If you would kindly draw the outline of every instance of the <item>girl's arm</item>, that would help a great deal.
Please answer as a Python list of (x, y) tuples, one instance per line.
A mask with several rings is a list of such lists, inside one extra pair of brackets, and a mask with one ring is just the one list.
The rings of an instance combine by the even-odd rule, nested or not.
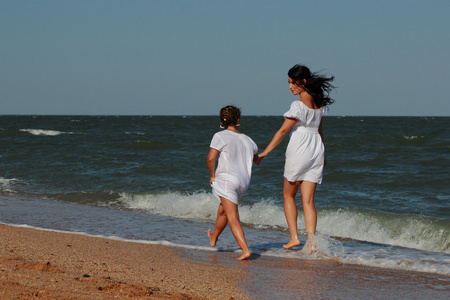
[(272, 140), (263, 152), (258, 155), (262, 159), (268, 155), (274, 148), (276, 148), (283, 139), (288, 132), (290, 131), (297, 121), (297, 119), (290, 118), (286, 118), (280, 129), (276, 132)]
[[(321, 137), (322, 141), (323, 145), (324, 144), (324, 140), (322, 128), (322, 120), (321, 120), (318, 131)], [(324, 155), (324, 166), (326, 166), (327, 162), (325, 154)]]
[(219, 153), (219, 151), (213, 148), (210, 148), (210, 151), (207, 160), (207, 165), (210, 175), (210, 179), (209, 181), (211, 185), (215, 180), (215, 162), (217, 157)]

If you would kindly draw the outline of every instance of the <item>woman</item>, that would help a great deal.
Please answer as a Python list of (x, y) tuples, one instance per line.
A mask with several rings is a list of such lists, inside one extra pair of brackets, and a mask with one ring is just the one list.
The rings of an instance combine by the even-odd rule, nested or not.
[(334, 87), (330, 83), (335, 77), (324, 77), (311, 72), (306, 66), (296, 65), (288, 71), (289, 88), (294, 95), (299, 95), (300, 99), (293, 102), (288, 112), (284, 114), (285, 120), (281, 127), (275, 134), (272, 140), (263, 152), (258, 155), (261, 159), (265, 158), (283, 139), (286, 134), (292, 130), (289, 143), (286, 152), (283, 193), (284, 201), (284, 210), (290, 233), (290, 241), (282, 247), (286, 249), (301, 245), (297, 233), (297, 207), (295, 201), (295, 197), (299, 187), (304, 214), (305, 224), (307, 235), (306, 249), (312, 252), (315, 251), (313, 240), (316, 231), (317, 215), (314, 203), (314, 196), (316, 185), (321, 183), (323, 170), (326, 163), (324, 151), (324, 142), (322, 130), (322, 116), (328, 113), (328, 105), (334, 102), (328, 95)]

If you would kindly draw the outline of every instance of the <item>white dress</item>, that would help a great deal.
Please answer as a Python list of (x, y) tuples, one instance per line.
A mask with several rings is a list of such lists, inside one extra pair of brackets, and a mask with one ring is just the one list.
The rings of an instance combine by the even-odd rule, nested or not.
[(282, 115), (286, 118), (295, 118), (297, 121), (290, 133), (290, 140), (286, 150), (286, 156), (284, 176), (289, 182), (304, 181), (308, 181), (320, 184), (322, 182), (322, 178), (324, 159), (324, 145), (318, 131), (322, 116), (328, 113), (328, 107), (324, 106), (319, 109), (311, 109), (302, 102), (298, 100), (292, 103), (289, 111)]
[(217, 167), (215, 171), (215, 181), (212, 185), (213, 194), (220, 200), (219, 196), (225, 198), (237, 204), (241, 196), (247, 189), (250, 183), (252, 166), (254, 154), (258, 152), (258, 147), (252, 139), (246, 135), (241, 133), (236, 133), (229, 130), (223, 130), (215, 134), (212, 139), (210, 147), (220, 151)]

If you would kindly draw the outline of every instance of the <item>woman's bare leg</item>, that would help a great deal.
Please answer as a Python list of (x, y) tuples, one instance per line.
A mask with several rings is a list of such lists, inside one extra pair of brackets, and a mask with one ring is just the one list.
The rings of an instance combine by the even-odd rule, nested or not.
[(290, 235), (290, 239), (288, 243), (282, 246), (286, 249), (290, 249), (295, 246), (300, 246), (300, 241), (298, 237), (297, 228), (297, 216), (298, 216), (296, 203), (295, 202), (295, 196), (297, 192), (299, 186), (301, 182), (289, 182), (285, 177), (284, 179), (283, 195), (284, 199), (284, 209), (285, 215), (289, 229)]
[(228, 223), (226, 214), (222, 204), (219, 204), (215, 226), (213, 233), (209, 228), (208, 232), (208, 236), (210, 240), (210, 245), (215, 248), (218, 238), (225, 228), (227, 224)]
[(316, 232), (317, 220), (317, 214), (314, 203), (314, 197), (315, 191), (317, 184), (312, 182), (307, 181), (303, 181), (300, 187), (302, 204), (304, 213), (305, 225), (307, 233), (307, 240), (311, 242), (310, 246), (311, 248), (311, 252), (315, 251), (313, 240), (314, 236)]
[(242, 255), (237, 260), (244, 260), (250, 257), (251, 254), (248, 248), (243, 229), (240, 224), (238, 208), (238, 205), (227, 199), (220, 197), (226, 216), (232, 232), (237, 242), (242, 250)]

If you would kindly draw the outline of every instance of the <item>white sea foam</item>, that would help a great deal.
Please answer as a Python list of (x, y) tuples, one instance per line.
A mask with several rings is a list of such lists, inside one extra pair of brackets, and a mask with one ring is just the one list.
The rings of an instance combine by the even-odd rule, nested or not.
[(434, 221), (416, 216), (397, 216), (385, 215), (375, 212), (360, 212), (340, 209), (336, 211), (329, 211), (319, 216), (318, 223), (318, 228), (326, 235), (344, 238), (349, 238), (361, 241), (392, 245), (421, 250), (440, 252), (450, 254), (450, 238), (448, 230), (448, 226), (439, 225)]
[[(448, 232), (448, 226), (444, 224), (439, 224), (432, 220), (415, 216), (395, 216), (374, 212), (368, 212), (338, 209), (334, 210), (318, 210), (318, 230), (325, 235), (340, 238), (346, 238), (366, 242), (384, 244), (428, 251), (440, 252), (450, 254), (450, 238)], [(215, 221), (219, 201), (210, 193), (203, 193), (185, 194), (168, 192), (163, 194), (132, 194), (122, 193), (119, 199), (127, 208), (139, 210), (170, 217)], [(278, 229), (287, 230), (287, 225), (282, 207), (276, 205), (269, 199), (250, 205), (240, 205), (239, 210), (241, 222), (256, 228)], [(299, 233), (305, 234), (303, 215), (300, 207), (298, 222)]]
[(11, 188), (13, 184), (19, 181), (19, 180), (14, 178), (10, 179), (5, 178), (1, 177), (0, 178), (0, 191), (8, 192), (10, 193), (14, 192)]
[(340, 259), (343, 263), (360, 264), (368, 266), (381, 267), (395, 269), (410, 270), (450, 275), (450, 260), (444, 255), (429, 254), (422, 252), (412, 251), (402, 248), (397, 248), (373, 247), (364, 251), (358, 250), (347, 253)]
[(203, 220), (211, 220), (216, 217), (218, 202), (212, 194), (200, 193), (189, 195), (178, 193), (172, 193), (168, 192), (163, 194), (137, 194), (121, 193), (120, 201), (124, 203), (128, 208), (146, 211), (151, 213), (180, 218), (185, 218)]
[[(124, 203), (128, 208), (140, 210), (171, 217), (184, 218), (200, 220), (215, 220), (217, 213), (218, 206), (220, 202), (210, 193), (195, 193), (189, 195), (185, 194), (168, 192), (163, 194), (137, 194), (121, 193), (120, 201)], [(241, 222), (258, 228), (271, 227), (278, 227), (285, 228), (286, 224), (283, 209), (269, 200), (266, 200), (252, 205), (240, 205), (239, 211)]]
[(55, 136), (63, 134), (74, 134), (71, 132), (64, 132), (53, 130), (35, 129), (20, 129), (21, 132), (25, 132), (29, 133), (33, 135), (42, 136)]
[(17, 179), (9, 179), (1, 177), (0, 178), (0, 185), (1, 187), (5, 187), (9, 186), (11, 182), (15, 181)]
[(424, 136), (404, 136), (405, 139), (410, 140), (422, 138), (424, 138)]
[(239, 211), (240, 217), (242, 222), (248, 224), (255, 226), (257, 228), (275, 227), (276, 228), (286, 228), (286, 222), (284, 213), (283, 208), (274, 204), (274, 202), (269, 199), (250, 205), (244, 205), (239, 207)]

